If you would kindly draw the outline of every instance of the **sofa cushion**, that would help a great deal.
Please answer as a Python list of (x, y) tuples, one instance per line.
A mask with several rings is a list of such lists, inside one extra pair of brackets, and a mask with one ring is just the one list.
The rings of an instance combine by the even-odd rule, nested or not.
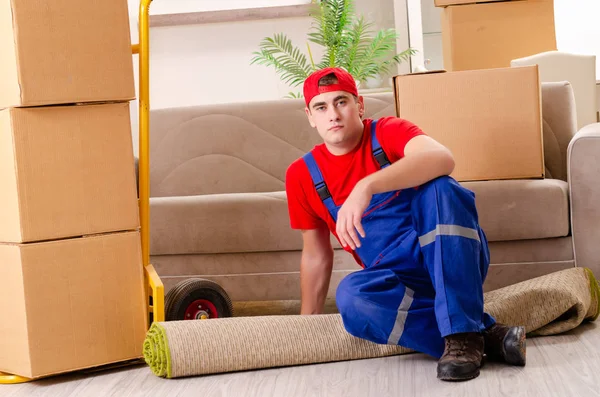
[[(302, 246), (301, 233), (290, 228), (285, 191), (268, 193), (236, 193), (175, 197), (159, 197), (151, 199), (151, 255), (207, 253), (231, 253), (300, 250)], [(513, 180), (466, 182), (462, 185), (475, 192), (480, 221), (489, 241), (504, 241), (524, 239), (534, 239), (567, 236), (569, 232), (568, 186), (565, 181), (547, 179), (543, 180)], [(335, 240), (333, 246), (340, 247)]]
[(503, 241), (527, 239), (535, 239), (567, 236), (569, 232), (569, 211), (568, 184), (562, 180), (550, 179), (540, 179), (538, 180), (507, 180), (464, 182), (463, 186), (475, 192), (477, 206), (481, 225), (489, 241)]

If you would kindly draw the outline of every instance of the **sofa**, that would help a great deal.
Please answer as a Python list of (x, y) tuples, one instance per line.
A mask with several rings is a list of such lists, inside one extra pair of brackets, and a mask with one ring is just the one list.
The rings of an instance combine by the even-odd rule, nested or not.
[[(153, 110), (150, 117), (150, 248), (151, 260), (168, 291), (180, 281), (197, 277), (212, 280), (222, 286), (233, 301), (299, 300), (300, 296), (299, 272), (302, 244), (301, 232), (290, 229), (284, 179), (288, 165), (320, 142), (319, 134), (307, 123), (302, 99), (283, 99), (278, 101), (215, 105)], [(591, 124), (577, 132), (573, 90), (568, 82), (542, 83), (543, 132), (546, 173), (545, 179), (461, 182), (475, 193), (480, 222), (488, 237), (491, 254), (491, 266), (483, 288), (488, 291), (527, 279), (575, 266), (589, 267), (600, 276), (600, 124)], [(337, 285), (345, 275), (361, 269), (332, 236), (334, 250), (334, 267), (328, 298), (334, 297)], [(393, 93), (387, 92), (365, 96), (366, 117), (376, 118), (395, 114)]]

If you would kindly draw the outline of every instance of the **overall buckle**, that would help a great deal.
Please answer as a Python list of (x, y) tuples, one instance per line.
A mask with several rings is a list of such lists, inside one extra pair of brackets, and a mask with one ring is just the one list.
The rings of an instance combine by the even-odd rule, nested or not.
[(380, 166), (382, 168), (387, 165), (391, 164), (387, 156), (383, 150), (382, 148), (379, 148), (375, 150), (374, 149), (373, 154)]
[(315, 186), (315, 187), (319, 196), (322, 201), (324, 201), (329, 198), (331, 198), (331, 194), (326, 185), (324, 182), (322, 182), (316, 185)]

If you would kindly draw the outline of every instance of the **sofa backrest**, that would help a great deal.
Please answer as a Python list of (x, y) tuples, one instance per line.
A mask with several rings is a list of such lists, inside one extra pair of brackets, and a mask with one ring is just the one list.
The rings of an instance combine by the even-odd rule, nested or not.
[[(285, 173), (289, 165), (321, 141), (317, 131), (310, 126), (305, 115), (303, 99), (286, 99), (285, 100), (239, 104), (210, 105), (156, 110), (151, 112), (150, 189), (151, 197), (182, 196), (228, 193), (281, 191), (285, 189)], [(542, 95), (544, 126), (544, 145), (547, 177), (566, 180), (566, 156), (568, 144), (576, 131), (576, 121), (572, 88), (568, 82), (542, 84)], [(396, 115), (392, 92), (365, 96), (365, 117), (374, 118)]]
[(572, 86), (569, 82), (554, 82), (542, 83), (542, 104), (544, 153), (546, 172), (546, 178), (567, 180), (567, 151), (569, 143), (577, 131), (577, 119), (575, 105), (575, 99)]
[[(322, 141), (317, 131), (310, 126), (304, 111), (304, 102), (300, 99), (284, 99), (275, 101), (242, 104), (208, 105), (191, 107), (155, 110), (151, 112), (150, 131), (150, 191), (152, 197), (181, 196), (227, 193), (285, 191), (285, 173), (289, 165)], [(377, 118), (396, 114), (392, 93), (372, 95), (365, 97), (366, 117)]]

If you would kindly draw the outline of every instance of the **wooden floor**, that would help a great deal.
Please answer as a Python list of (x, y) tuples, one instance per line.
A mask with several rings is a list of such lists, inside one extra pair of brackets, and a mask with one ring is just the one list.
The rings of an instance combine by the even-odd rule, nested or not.
[(526, 368), (519, 368), (487, 363), (484, 367), (479, 378), (464, 383), (447, 383), (435, 379), (436, 361), (421, 354), (416, 354), (386, 358), (272, 369), (181, 379), (167, 380), (155, 377), (146, 366), (129, 367), (92, 374), (71, 374), (18, 385), (0, 385), (0, 397), (95, 396), (141, 397), (152, 396), (285, 397), (325, 397), (444, 396), (525, 396), (529, 397), (568, 396), (600, 396), (600, 324), (588, 323), (565, 335), (528, 339), (528, 362)]

